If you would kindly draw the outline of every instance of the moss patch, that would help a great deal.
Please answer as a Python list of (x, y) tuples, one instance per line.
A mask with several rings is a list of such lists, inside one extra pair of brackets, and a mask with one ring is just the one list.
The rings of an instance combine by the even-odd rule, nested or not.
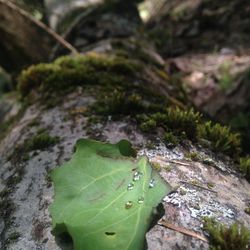
[[(240, 155), (241, 151), (241, 139), (239, 134), (231, 131), (229, 127), (223, 126), (219, 124), (212, 124), (212, 121), (207, 122), (202, 119), (202, 115), (192, 109), (186, 110), (182, 110), (179, 108), (173, 107), (169, 107), (163, 111), (155, 113), (151, 113), (137, 115), (136, 118), (140, 128), (143, 132), (150, 133), (155, 133), (157, 128), (160, 127), (164, 129), (165, 133), (161, 139), (164, 141), (167, 146), (175, 146), (184, 140), (188, 139), (194, 142), (198, 141), (205, 146), (209, 147), (216, 152), (220, 152), (236, 159)], [(194, 160), (196, 158), (196, 154), (190, 154), (189, 157)], [(245, 165), (243, 168), (248, 169)]]
[(222, 223), (215, 222), (215, 220), (206, 218), (208, 219), (205, 219), (204, 228), (209, 234), (209, 239), (210, 249), (213, 250), (243, 250), (248, 249), (249, 245), (250, 235), (250, 231), (245, 227), (241, 225), (235, 223), (229, 227), (227, 227), (221, 224)]
[(240, 158), (240, 163), (239, 167), (240, 171), (244, 174), (245, 178), (250, 182), (250, 157), (243, 157), (245, 158)]
[(99, 97), (99, 99), (97, 102), (92, 108), (95, 112), (96, 113), (100, 114), (117, 115), (121, 115), (135, 114), (137, 113), (145, 110), (145, 107), (142, 102), (142, 97), (138, 94), (136, 93), (128, 94), (124, 91), (120, 91), (116, 89), (113, 92), (113, 93)]
[(54, 145), (59, 142), (59, 137), (54, 137), (50, 136), (46, 130), (47, 129), (39, 129), (36, 134), (32, 137), (28, 139), (25, 140), (23, 144), (16, 146), (13, 152), (8, 158), (8, 160), (12, 161), (14, 163), (22, 161), (26, 161), (29, 160), (29, 152), (35, 150), (43, 150), (49, 147)]
[(22, 72), (18, 80), (18, 89), (23, 98), (29, 97), (29, 101), (32, 101), (36, 96), (47, 98), (51, 97), (55, 94), (68, 92), (77, 86), (94, 85), (106, 85), (110, 86), (127, 84), (126, 80), (137, 72), (141, 70), (141, 66), (134, 61), (120, 57), (96, 54), (93, 53), (88, 55), (71, 57), (69, 56), (65, 56), (57, 59), (54, 63), (48, 64), (44, 64), (44, 63), (32, 66)]
[(210, 143), (211, 149), (217, 152), (225, 153), (225, 154), (236, 157), (240, 155), (241, 149), (241, 143), (240, 134), (232, 132), (229, 127), (223, 126), (219, 124), (218, 123), (213, 125), (210, 121), (205, 123), (198, 126), (198, 137), (209, 141)]
[[(178, 108), (167, 108), (164, 112), (160, 112), (154, 113), (148, 116), (139, 116), (139, 122), (141, 122), (140, 126), (142, 130), (147, 132), (157, 127), (163, 127), (167, 132), (171, 132), (175, 135), (182, 136), (191, 140), (196, 140), (197, 124), (201, 120), (201, 116), (198, 112), (194, 112), (192, 109), (185, 111), (181, 110)], [(171, 139), (170, 134), (166, 134), (166, 140)], [(171, 141), (175, 141), (173, 137)]]
[(59, 138), (57, 137), (51, 137), (47, 132), (43, 132), (43, 133), (36, 135), (31, 139), (27, 142), (27, 149), (28, 151), (37, 150), (42, 150), (50, 146), (54, 145), (59, 142)]
[[(161, 139), (168, 145), (174, 146), (186, 139), (196, 142), (198, 140), (202, 142), (207, 141), (210, 148), (216, 152), (220, 152), (236, 158), (240, 153), (240, 138), (238, 134), (232, 133), (230, 129), (217, 124), (214, 125), (210, 122), (204, 122), (200, 113), (196, 112), (192, 109), (184, 109), (176, 108), (176, 106), (182, 107), (181, 95), (183, 93), (178, 84), (179, 93), (173, 94), (170, 89), (176, 89), (164, 72), (155, 66), (146, 65), (139, 61), (133, 60), (128, 57), (93, 53), (89, 54), (72, 57), (68, 56), (61, 57), (50, 64), (39, 64), (24, 70), (19, 78), (18, 88), (23, 98), (31, 102), (38, 99), (43, 101), (47, 106), (51, 107), (55, 105), (57, 101), (62, 101), (61, 94), (69, 92), (79, 86), (85, 86), (84, 90), (87, 91), (87, 85), (91, 94), (98, 100), (86, 113), (86, 115), (110, 115), (114, 116), (129, 115), (133, 116), (136, 120), (141, 130), (147, 133), (157, 133), (159, 127), (163, 128), (165, 135)], [(150, 84), (151, 78), (145, 80), (145, 75), (149, 77), (150, 73), (155, 75), (151, 79), (157, 78), (157, 83), (169, 85), (165, 90), (169, 89), (169, 97), (160, 94), (156, 94), (149, 86), (154, 86), (154, 82)], [(48, 140), (44, 134), (43, 138), (39, 137), (40, 142), (33, 142), (36, 144), (42, 143), (38, 148)]]
[(249, 216), (250, 214), (250, 207), (248, 207), (244, 209), (244, 212), (248, 214)]

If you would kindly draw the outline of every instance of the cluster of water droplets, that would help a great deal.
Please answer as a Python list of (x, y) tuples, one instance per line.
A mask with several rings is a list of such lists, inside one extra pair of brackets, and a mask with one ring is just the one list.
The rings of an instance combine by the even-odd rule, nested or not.
[[(143, 177), (143, 173), (139, 171), (135, 171), (137, 172), (134, 172), (133, 177), (133, 182), (130, 182), (127, 186), (127, 191), (130, 191), (134, 189), (135, 185), (134, 183), (138, 181)], [(156, 183), (155, 179), (151, 179), (149, 183), (149, 186), (148, 186), (150, 189), (154, 187), (155, 187)], [(125, 204), (125, 208), (128, 209), (130, 209), (133, 205), (133, 201), (127, 201)], [(139, 204), (143, 204), (144, 202), (144, 198), (145, 197), (141, 196), (137, 199), (137, 203)]]
[(143, 177), (143, 173), (138, 171), (136, 171), (133, 176), (133, 181), (138, 181)]

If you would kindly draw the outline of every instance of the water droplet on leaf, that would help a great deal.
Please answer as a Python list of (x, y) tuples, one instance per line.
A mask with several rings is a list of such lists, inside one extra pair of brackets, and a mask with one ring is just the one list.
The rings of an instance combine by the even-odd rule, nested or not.
[(129, 209), (133, 206), (133, 202), (131, 201), (129, 201), (125, 203), (125, 208), (127, 209)]
[(133, 181), (137, 181), (140, 180), (140, 179), (143, 175), (144, 174), (138, 171), (137, 170), (134, 174), (133, 179)]
[(141, 204), (144, 202), (144, 196), (143, 198), (142, 196), (138, 198), (138, 203)]
[(127, 187), (128, 192), (129, 191), (133, 189), (134, 188), (134, 184), (133, 183), (129, 183)]
[(156, 184), (154, 179), (151, 179), (149, 183), (149, 188), (153, 188)]

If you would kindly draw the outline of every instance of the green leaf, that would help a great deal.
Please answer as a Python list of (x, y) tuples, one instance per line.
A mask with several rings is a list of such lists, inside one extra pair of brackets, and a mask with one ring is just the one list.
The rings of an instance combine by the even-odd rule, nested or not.
[(74, 249), (79, 250), (107, 250), (118, 249), (123, 250), (127, 249), (134, 250), (144, 249), (145, 236), (153, 216), (153, 210), (165, 195), (170, 191), (170, 187), (151, 167), (146, 157), (142, 157), (138, 159), (127, 156), (133, 156), (134, 152), (129, 142), (123, 140), (116, 144), (103, 143), (86, 139), (82, 139), (77, 142), (76, 151), (72, 158), (69, 162), (62, 166), (52, 171), (52, 178), (55, 188), (55, 198), (54, 203), (50, 206), (50, 210), (52, 217), (54, 234), (69, 233), (73, 240)]

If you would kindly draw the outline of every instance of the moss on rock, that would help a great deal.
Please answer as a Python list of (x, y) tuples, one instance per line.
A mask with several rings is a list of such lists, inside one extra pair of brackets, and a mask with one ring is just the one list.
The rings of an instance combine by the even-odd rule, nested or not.
[(219, 152), (235, 157), (239, 156), (239, 155), (241, 151), (241, 143), (240, 134), (232, 132), (229, 127), (223, 126), (217, 123), (213, 125), (211, 121), (205, 123), (203, 123), (198, 126), (198, 137), (209, 141), (210, 143), (211, 149), (215, 151), (215, 152)]
[(240, 158), (240, 164), (239, 168), (240, 170), (244, 175), (246, 179), (250, 182), (250, 157), (243, 157), (245, 158)]
[(47, 132), (43, 132), (41, 133), (36, 135), (27, 142), (26, 147), (27, 151), (38, 150), (42, 150), (50, 146), (54, 145), (59, 142), (59, 138), (57, 137), (51, 137)]
[(220, 223), (217, 222), (213, 219), (211, 219), (205, 218), (204, 228), (209, 234), (209, 241), (210, 249), (213, 250), (244, 250), (249, 248), (250, 235), (250, 231), (245, 227), (242, 225), (235, 223), (228, 227), (225, 226)]
[(87, 55), (71, 56), (66, 56), (58, 58), (55, 62), (48, 64), (44, 63), (32, 66), (22, 72), (18, 80), (18, 88), (23, 98), (27, 97), (32, 94), (34, 98), (34, 92), (40, 97), (48, 97), (55, 93), (66, 92), (73, 89), (78, 86), (93, 85), (106, 85), (113, 86), (126, 84), (126, 79), (132, 76), (141, 69), (140, 65), (131, 60), (115, 56), (108, 56), (108, 55), (91, 53)]

